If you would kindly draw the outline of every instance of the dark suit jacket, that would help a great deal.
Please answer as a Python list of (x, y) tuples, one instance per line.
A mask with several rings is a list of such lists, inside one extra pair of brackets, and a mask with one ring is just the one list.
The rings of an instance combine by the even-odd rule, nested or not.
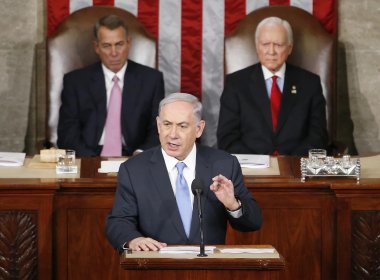
[[(194, 203), (192, 221), (189, 239), (185, 233), (160, 146), (146, 151), (130, 159), (121, 165), (118, 176), (118, 184), (112, 209), (106, 221), (106, 235), (111, 244), (119, 250), (124, 243), (141, 236), (150, 237), (156, 240), (170, 244), (200, 244), (198, 211), (195, 198)], [(243, 231), (250, 231), (259, 229), (261, 225), (261, 209), (245, 186), (240, 166), (236, 158), (222, 151), (197, 145), (196, 176), (202, 182), (204, 190), (202, 197), (204, 236), (205, 244), (225, 244), (227, 219), (233, 228)], [(235, 194), (241, 201), (243, 214), (239, 219), (232, 218), (223, 205), (209, 188), (212, 182), (212, 178), (218, 174), (222, 174), (231, 179), (235, 187)]]
[[(58, 139), (57, 143), (60, 148), (68, 148), (76, 150), (77, 156), (95, 156), (100, 154), (101, 150), (98, 144), (102, 134), (107, 116), (105, 79), (100, 62), (69, 73), (64, 76), (62, 96), (62, 103), (59, 116), (58, 133)], [(123, 148), (123, 155), (130, 155), (137, 149), (146, 149), (159, 144), (155, 118), (158, 114), (158, 106), (160, 101), (164, 96), (164, 85), (162, 72), (142, 65), (129, 60), (124, 79), (122, 103), (122, 114), (121, 119), (123, 136), (127, 146)]]
[(326, 105), (322, 90), (319, 76), (297, 67), (287, 64), (282, 98), (279, 116), (277, 131), (273, 133), (270, 102), (265, 85), (261, 64), (257, 64), (227, 75), (225, 87), (221, 97), (221, 104), (217, 134), (219, 148), (232, 153), (271, 154), (275, 150), (284, 155), (307, 155), (309, 148), (326, 148), (328, 139), (326, 125)]

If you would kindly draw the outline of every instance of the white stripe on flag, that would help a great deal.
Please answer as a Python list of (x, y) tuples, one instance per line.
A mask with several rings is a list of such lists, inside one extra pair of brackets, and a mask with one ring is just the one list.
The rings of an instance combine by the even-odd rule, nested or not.
[(220, 106), (219, 101), (224, 84), (224, 36), (220, 36), (224, 33), (224, 0), (215, 0), (213, 1), (203, 1), (203, 9), (202, 58), (202, 103), (205, 109), (203, 112), (206, 125), (203, 138), (202, 137), (203, 144), (210, 146), (216, 146), (216, 133)]
[(253, 11), (258, 9), (269, 5), (269, 0), (246, 0), (246, 14), (248, 14)]
[(302, 9), (303, 9), (311, 14), (313, 13), (313, 0), (291, 0), (290, 3), (293, 6), (298, 7)]
[(70, 0), (69, 7), (70, 5), (70, 14), (80, 9), (94, 5), (92, 0)]
[(114, 6), (120, 8), (124, 9), (128, 11), (134, 15), (137, 16), (138, 10), (138, 0), (115, 0), (114, 2)]
[(159, 50), (158, 59), (159, 69), (164, 73), (165, 87), (166, 94), (170, 93), (177, 92), (180, 90), (181, 56), (181, 1), (173, 0), (161, 0), (159, 6)]

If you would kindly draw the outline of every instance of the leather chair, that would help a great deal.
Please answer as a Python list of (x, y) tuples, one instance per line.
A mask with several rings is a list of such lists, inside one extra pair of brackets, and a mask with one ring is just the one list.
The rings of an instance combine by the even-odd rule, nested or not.
[(299, 8), (291, 6), (269, 6), (254, 11), (249, 14), (240, 22), (235, 30), (225, 38), (225, 72), (228, 74), (244, 68), (258, 62), (255, 46), (255, 33), (256, 27), (261, 20), (267, 17), (276, 16), (288, 21), (292, 27), (294, 43), (292, 54), (288, 58), (289, 63), (296, 65), (319, 75), (320, 76), (324, 95), (327, 103), (327, 112), (328, 130), (331, 143), (335, 143), (329, 145), (330, 154), (339, 154), (345, 152), (345, 147), (341, 144), (337, 144), (334, 142), (336, 131), (336, 39), (324, 29), (316, 18), (309, 13)]
[(58, 27), (54, 34), (48, 38), (47, 43), (47, 114), (48, 121), (46, 131), (46, 146), (55, 145), (57, 140), (57, 129), (60, 105), (61, 101), (60, 97), (62, 89), (63, 77), (67, 72), (95, 63), (99, 59), (93, 48), (93, 27), (97, 20), (103, 16), (110, 14), (115, 14), (122, 18), (128, 26), (130, 34), (132, 38), (132, 45), (129, 52), (129, 58), (139, 63), (155, 68), (157, 63), (156, 48), (156, 40), (145, 30), (143, 26), (134, 15), (124, 10), (115, 7), (107, 6), (93, 6), (76, 11), (68, 16)]

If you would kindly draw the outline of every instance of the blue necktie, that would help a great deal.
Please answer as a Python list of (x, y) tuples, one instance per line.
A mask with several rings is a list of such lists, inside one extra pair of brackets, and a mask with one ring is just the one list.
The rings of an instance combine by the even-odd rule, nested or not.
[(176, 199), (178, 207), (182, 221), (187, 237), (189, 237), (191, 223), (192, 215), (192, 210), (189, 189), (187, 183), (183, 175), (183, 169), (184, 169), (186, 165), (182, 162), (177, 162), (176, 166), (178, 173), (176, 181)]

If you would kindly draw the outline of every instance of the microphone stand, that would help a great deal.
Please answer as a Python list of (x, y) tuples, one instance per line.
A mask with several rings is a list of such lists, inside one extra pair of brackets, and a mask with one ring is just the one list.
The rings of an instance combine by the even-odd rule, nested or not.
[(197, 189), (195, 190), (197, 198), (198, 212), (200, 228), (200, 253), (196, 256), (201, 257), (206, 257), (209, 255), (205, 254), (205, 247), (203, 233), (203, 222), (202, 218), (201, 199), (201, 195), (202, 189)]

